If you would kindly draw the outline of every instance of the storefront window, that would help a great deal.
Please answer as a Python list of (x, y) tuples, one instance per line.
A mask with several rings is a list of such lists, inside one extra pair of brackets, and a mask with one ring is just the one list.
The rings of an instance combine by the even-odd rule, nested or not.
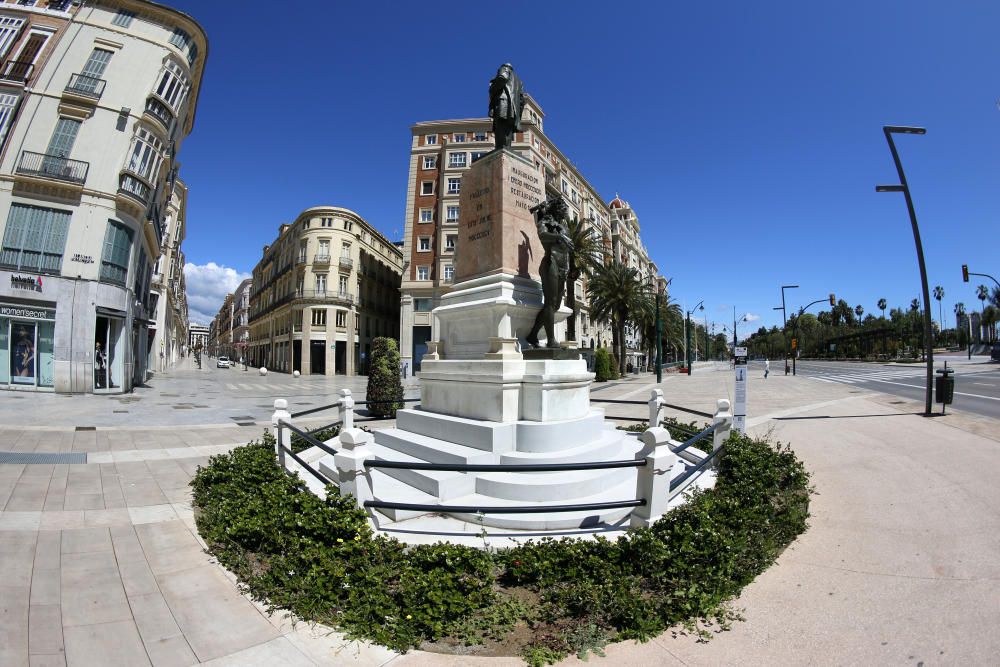
[(31, 323), (15, 322), (11, 332), (12, 338), (10, 365), (11, 384), (35, 384), (36, 370), (35, 325)]
[(0, 317), (0, 385), (5, 385), (9, 384), (10, 378), (10, 356), (9, 333), (9, 319)]
[(53, 362), (54, 334), (54, 322), (39, 322), (37, 327), (38, 377), (38, 386), (43, 387), (54, 387)]
[(120, 390), (123, 386), (124, 354), (121, 342), (123, 328), (123, 322), (120, 318), (98, 316), (95, 329), (94, 370), (94, 391)]

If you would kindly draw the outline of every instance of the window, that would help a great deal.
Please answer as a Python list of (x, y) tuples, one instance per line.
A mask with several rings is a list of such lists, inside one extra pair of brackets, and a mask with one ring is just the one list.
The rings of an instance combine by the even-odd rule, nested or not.
[(317, 258), (323, 257), (328, 259), (330, 255), (330, 247), (328, 239), (320, 239), (318, 245)]
[(13, 114), (19, 98), (15, 95), (7, 94), (0, 94), (0, 146), (2, 146), (11, 125)]
[(341, 297), (348, 295), (348, 276), (340, 276), (339, 279), (338, 292)]
[(336, 310), (336, 326), (339, 328), (346, 328), (346, 311), (342, 310)]
[(437, 135), (435, 134), (425, 135), (425, 145), (437, 145)]
[(417, 280), (425, 281), (430, 279), (429, 276), (429, 266), (417, 266)]
[(418, 251), (431, 251), (431, 240), (429, 236), (418, 237)]
[(419, 212), (419, 221), (422, 223), (429, 223), (433, 222), (433, 209), (427, 208), (422, 208)]
[(48, 156), (65, 158), (69, 156), (76, 138), (79, 129), (82, 123), (80, 120), (65, 118), (59, 118), (49, 143), (46, 153)]
[(458, 152), (456, 153), (449, 153), (448, 158), (448, 168), (463, 168), (467, 166), (467, 154), (463, 152)]
[(58, 273), (61, 269), (62, 258), (65, 248), (71, 214), (69, 212), (12, 203), (0, 253), (0, 266), (17, 270), (25, 270), (43, 273)]
[(118, 26), (128, 28), (136, 15), (136, 13), (122, 9), (120, 9), (112, 20), (112, 24)]
[(452, 281), (454, 277), (454, 267), (450, 264), (445, 264), (444, 267), (444, 280), (448, 282)]
[(457, 236), (450, 234), (446, 236), (445, 243), (445, 249), (448, 251), (454, 251), (456, 246), (456, 242)]
[(167, 60), (155, 91), (156, 95), (165, 101), (176, 113), (186, 97), (189, 87), (186, 76), (181, 66), (172, 60)]
[(482, 131), (478, 131), (473, 134), (473, 141), (486, 141), (486, 136), (487, 138), (486, 132)]
[(193, 64), (198, 55), (198, 50), (196, 45), (188, 34), (180, 28), (176, 28), (168, 42), (186, 53), (189, 65)]
[[(414, 312), (431, 312), (433, 308), (433, 300), (430, 298), (413, 298), (413, 306)], [(425, 266), (420, 268), (426, 268)]]
[(455, 205), (450, 205), (446, 207), (446, 221), (452, 223), (457, 223), (459, 216), (459, 206)]
[(100, 276), (100, 280), (124, 286), (126, 282), (132, 241), (132, 230), (117, 221), (109, 220), (106, 231)]
[(0, 16), (0, 57), (6, 56), (7, 52), (19, 34), (25, 22), (23, 19), (6, 16)]
[(325, 327), (327, 322), (326, 317), (327, 312), (326, 309), (311, 309), (311, 323), (313, 327)]
[(152, 133), (140, 127), (136, 133), (126, 166), (127, 170), (149, 181), (154, 181), (161, 159), (163, 148), (162, 142)]
[(562, 180), (561, 185), (562, 193), (564, 194), (568, 194), (569, 190), (568, 182), (564, 180)]
[(455, 133), (453, 139), (455, 143), (464, 143), (466, 140), (466, 134), (464, 133)]
[(344, 230), (348, 231), (352, 231), (353, 224), (351, 221), (345, 220), (344, 221)]
[(95, 93), (113, 52), (103, 49), (94, 49), (84, 66), (80, 75), (72, 86), (74, 91), (86, 93)]
[(422, 181), (421, 184), (421, 195), (433, 195), (434, 191), (434, 181)]
[(319, 295), (325, 294), (327, 286), (327, 274), (317, 274), (315, 277), (315, 281), (316, 291)]
[(483, 151), (473, 151), (471, 154), (471, 162), (474, 163), (484, 156), (487, 153)]
[(423, 163), (422, 168), (426, 170), (433, 169), (437, 168), (436, 167), (437, 156), (423, 156)]
[(351, 243), (347, 242), (342, 242), (342, 248), (341, 257), (346, 258), (351, 258)]
[(459, 194), (460, 192), (461, 178), (448, 178), (448, 188), (447, 190), (448, 194)]

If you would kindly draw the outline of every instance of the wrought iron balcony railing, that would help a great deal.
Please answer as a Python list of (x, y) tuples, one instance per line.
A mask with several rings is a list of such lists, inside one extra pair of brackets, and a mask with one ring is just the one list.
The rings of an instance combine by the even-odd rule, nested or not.
[(165, 129), (170, 130), (175, 116), (172, 109), (158, 98), (151, 95), (147, 98), (145, 110), (162, 123)]
[(17, 167), (17, 173), (30, 176), (37, 176), (84, 185), (89, 169), (89, 162), (69, 159), (64, 157), (27, 151), (23, 151)]
[(129, 172), (122, 171), (120, 177), (120, 181), (119, 192), (127, 194), (137, 199), (145, 204), (149, 202), (151, 191), (150, 186)]
[(331, 260), (331, 257), (329, 253), (316, 253), (313, 258), (313, 264), (329, 264)]
[(72, 74), (65, 90), (65, 91), (96, 100), (100, 99), (104, 91), (106, 84), (105, 80), (83, 74)]
[(17, 83), (25, 85), (30, 81), (34, 68), (34, 63), (15, 61), (4, 61), (0, 67), (0, 80)]
[(339, 260), (339, 267), (350, 270), (353, 266), (353, 259), (349, 257), (341, 256)]

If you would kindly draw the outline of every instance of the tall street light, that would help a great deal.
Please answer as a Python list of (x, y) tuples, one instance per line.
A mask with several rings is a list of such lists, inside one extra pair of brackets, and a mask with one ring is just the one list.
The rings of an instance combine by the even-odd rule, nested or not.
[[(783, 335), (786, 334), (784, 330), (787, 326), (785, 292), (785, 290), (788, 289), (798, 288), (798, 285), (781, 285), (782, 299), (782, 304), (781, 308), (775, 307), (774, 310), (781, 310), (783, 314)], [(785, 350), (785, 369), (786, 375), (788, 368), (788, 346), (786, 343)], [(794, 363), (795, 365), (794, 355), (793, 356), (793, 375), (795, 375), (795, 370)]]
[(922, 135), (926, 134), (926, 128), (889, 125), (882, 127), (898, 173), (900, 185), (876, 185), (876, 192), (903, 192), (911, 223), (916, 249), (921, 278), (924, 304), (924, 336), (926, 361), (925, 416), (930, 416), (932, 411), (933, 351), (930, 300), (923, 250), (916, 216), (911, 196), (900, 159), (893, 140), (893, 134), (911, 134)]
[(690, 310), (686, 311), (685, 352), (689, 377), (692, 372), (691, 347), (691, 335), (692, 328), (690, 315), (697, 309), (704, 310), (702, 299), (695, 307)]
[[(808, 308), (818, 303), (826, 302), (828, 299), (832, 307), (835, 303), (835, 296), (832, 292), (827, 298), (816, 300), (811, 302), (804, 307), (800, 307), (798, 313), (798, 317), (796, 321), (796, 329), (797, 329), (802, 316)], [(793, 358), (793, 369), (794, 367), (794, 356)]]
[(662, 383), (662, 349), (661, 318), (661, 297), (667, 286), (672, 282), (672, 277), (665, 282), (661, 282), (658, 278), (654, 278), (656, 283), (655, 304), (656, 311), (655, 316), (656, 356), (656, 375), (657, 383)]

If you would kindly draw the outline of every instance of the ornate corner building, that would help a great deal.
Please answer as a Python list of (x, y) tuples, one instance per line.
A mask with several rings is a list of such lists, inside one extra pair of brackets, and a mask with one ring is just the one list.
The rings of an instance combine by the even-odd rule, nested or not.
[(126, 392), (156, 368), (161, 349), (165, 360), (184, 350), (187, 329), (180, 246), (183, 237), (186, 190), (178, 178), (177, 156), (183, 141), (191, 131), (208, 48), (205, 31), (188, 15), (146, 0), (13, 0), (0, 3), (0, 342), (0, 388), (81, 393)]
[[(403, 365), (411, 371), (419, 371), (427, 342), (437, 338), (432, 311), (452, 286), (459, 215), (459, 201), (463, 174), (477, 159), (494, 149), (491, 119), (480, 118), (418, 122), (412, 126), (405, 219), (403, 276), (401, 286), (400, 352)], [(544, 113), (536, 100), (527, 94), (522, 123), (523, 131), (515, 133), (512, 150), (530, 160), (545, 173), (545, 197), (562, 194), (570, 209), (570, 215), (588, 222), (604, 244), (606, 260), (615, 257), (637, 268), (644, 283), (654, 281), (658, 270), (639, 239), (638, 222), (634, 215), (625, 220), (613, 201), (607, 205), (571, 161), (544, 133)], [(577, 344), (592, 368), (594, 347), (612, 344), (610, 326), (591, 320), (586, 275), (575, 284)], [(644, 357), (639, 339), (632, 335), (630, 357), (638, 368)]]
[(262, 260), (254, 267), (249, 300), (249, 360), (253, 365), (284, 372), (298, 371), (305, 375), (366, 374), (372, 339), (381, 336), (399, 338), (399, 289), (403, 260), (401, 250), (353, 210), (338, 207), (320, 206), (306, 209), (290, 224), (281, 225), (276, 240), (264, 247)]

